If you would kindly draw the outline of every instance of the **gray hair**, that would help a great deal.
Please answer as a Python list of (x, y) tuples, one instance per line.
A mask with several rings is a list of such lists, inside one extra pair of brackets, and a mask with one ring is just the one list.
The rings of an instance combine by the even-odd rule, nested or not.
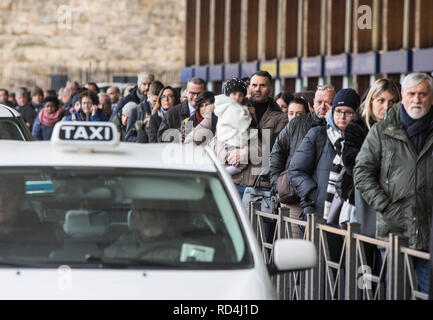
[(24, 89), (20, 89), (18, 90), (17, 90), (15, 95), (16, 97), (17, 98), (24, 95), (27, 99), (28, 97), (27, 91), (23, 90)]
[(153, 82), (155, 78), (153, 74), (147, 72), (143, 72), (138, 74), (137, 85), (140, 86), (143, 82), (147, 82), (151, 83)]
[(411, 88), (416, 86), (420, 84), (421, 82), (426, 81), (427, 81), (430, 87), (431, 92), (433, 93), (433, 78), (427, 74), (423, 73), (411, 73), (405, 77), (402, 83), (402, 92), (405, 92), (405, 89)]

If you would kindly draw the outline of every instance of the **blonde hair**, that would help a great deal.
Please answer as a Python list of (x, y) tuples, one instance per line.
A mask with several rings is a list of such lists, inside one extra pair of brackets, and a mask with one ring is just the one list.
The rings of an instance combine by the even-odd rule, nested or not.
[(366, 98), (362, 105), (362, 116), (365, 120), (369, 130), (371, 129), (370, 118), (372, 118), (376, 121), (379, 121), (375, 117), (372, 110), (373, 106), (372, 104), (374, 99), (375, 99), (384, 92), (386, 91), (392, 94), (398, 103), (401, 99), (400, 91), (397, 85), (393, 80), (383, 78), (375, 81), (375, 82), (369, 90)]

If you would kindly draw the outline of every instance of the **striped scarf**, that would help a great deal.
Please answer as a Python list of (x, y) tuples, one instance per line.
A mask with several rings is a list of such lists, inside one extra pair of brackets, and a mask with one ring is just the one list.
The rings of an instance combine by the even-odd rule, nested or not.
[(334, 148), (336, 152), (336, 155), (333, 161), (332, 166), (329, 177), (327, 191), (327, 196), (324, 207), (324, 218), (327, 219), (334, 196), (336, 192), (335, 186), (340, 174), (341, 170), (343, 169), (342, 152), (344, 141), (342, 136), (339, 131), (336, 131), (335, 129), (328, 125), (327, 131), (327, 135)]

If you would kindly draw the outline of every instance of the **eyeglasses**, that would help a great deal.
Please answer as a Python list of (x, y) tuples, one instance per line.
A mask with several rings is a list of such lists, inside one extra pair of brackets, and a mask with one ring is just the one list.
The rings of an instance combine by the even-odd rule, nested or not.
[(162, 94), (161, 99), (165, 99), (166, 98), (170, 99), (174, 98), (174, 95), (163, 95)]
[(351, 111), (347, 111), (335, 110), (335, 114), (339, 117), (341, 118), (342, 117), (347, 115), (349, 117), (354, 117), (355, 113), (356, 112)]
[(325, 91), (323, 90), (330, 91), (335, 91), (335, 88), (333, 86), (327, 85), (323, 85), (321, 86), (317, 86), (317, 90), (320, 91)]
[(193, 92), (189, 91), (188, 94), (189, 96), (194, 97), (192, 96), (197, 96), (202, 92)]

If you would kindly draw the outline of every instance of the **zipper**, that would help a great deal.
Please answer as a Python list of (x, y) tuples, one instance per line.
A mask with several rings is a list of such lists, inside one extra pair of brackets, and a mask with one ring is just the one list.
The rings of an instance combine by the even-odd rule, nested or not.
[(394, 156), (395, 158), (395, 154), (394, 152), (391, 156), (389, 166), (387, 172), (386, 179), (386, 183), (388, 187), (388, 194), (390, 190), (389, 189), (389, 182), (390, 172), (393, 164)]

